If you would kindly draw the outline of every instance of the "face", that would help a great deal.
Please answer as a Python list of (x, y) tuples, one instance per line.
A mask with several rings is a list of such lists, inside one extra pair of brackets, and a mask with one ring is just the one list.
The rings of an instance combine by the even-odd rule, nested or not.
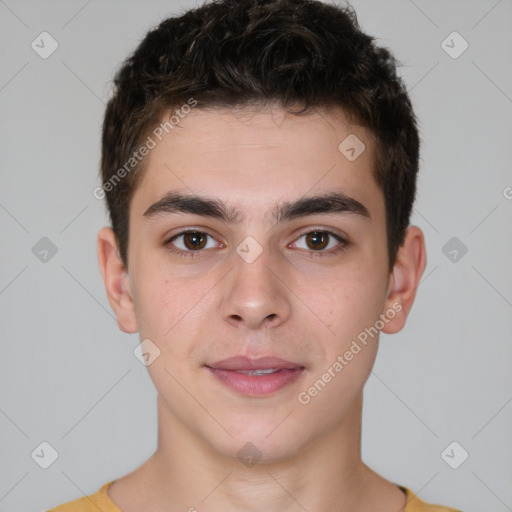
[[(377, 350), (378, 330), (400, 330), (402, 323), (396, 283), (388, 268), (384, 197), (372, 175), (373, 165), (369, 135), (361, 126), (350, 125), (342, 113), (293, 116), (276, 109), (259, 112), (194, 110), (151, 150), (144, 175), (130, 205), (129, 269), (121, 287), (125, 298), (116, 311), (121, 329), (140, 332), (140, 340), (150, 339), (160, 355), (147, 367), (169, 419), (199, 437), (219, 453), (234, 457), (246, 442), (253, 443), (267, 462), (287, 459), (324, 436), (337, 436), (346, 425), (373, 365)], [(362, 141), (366, 148), (354, 161), (351, 150), (340, 145), (349, 135)]]

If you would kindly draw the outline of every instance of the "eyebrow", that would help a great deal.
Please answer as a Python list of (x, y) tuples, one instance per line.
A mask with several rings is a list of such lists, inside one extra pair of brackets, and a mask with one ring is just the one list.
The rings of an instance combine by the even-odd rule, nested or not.
[[(271, 213), (273, 220), (277, 223), (289, 221), (297, 218), (315, 214), (355, 214), (367, 219), (371, 218), (368, 210), (362, 203), (341, 192), (332, 192), (326, 194), (306, 197), (290, 202), (282, 202), (276, 205)], [(142, 215), (147, 218), (151, 218), (161, 214), (191, 214), (218, 219), (228, 223), (237, 224), (246, 218), (243, 212), (233, 207), (228, 206), (218, 199), (195, 195), (170, 192), (153, 204)]]

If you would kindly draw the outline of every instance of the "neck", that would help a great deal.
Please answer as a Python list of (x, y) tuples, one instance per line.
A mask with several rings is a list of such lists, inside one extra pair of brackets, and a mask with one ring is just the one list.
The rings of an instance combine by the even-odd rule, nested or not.
[(253, 465), (245, 465), (237, 458), (221, 453), (184, 425), (170, 412), (162, 398), (158, 397), (158, 414), (159, 422), (158, 449), (145, 465), (146, 481), (152, 488), (152, 495), (162, 511), (186, 510), (206, 512), (222, 510), (228, 512), (236, 511), (255, 512), (263, 510), (270, 512), (289, 512), (301, 510), (335, 510), (341, 512), (366, 509), (370, 494), (370, 489), (385, 482), (362, 463), (360, 450), (361, 436), (362, 394), (353, 403), (338, 426), (325, 437), (312, 439), (292, 456), (263, 460)]

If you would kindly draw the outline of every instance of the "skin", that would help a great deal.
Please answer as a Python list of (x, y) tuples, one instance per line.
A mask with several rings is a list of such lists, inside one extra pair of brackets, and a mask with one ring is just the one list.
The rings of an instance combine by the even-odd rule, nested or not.
[[(400, 307), (381, 330), (390, 334), (403, 329), (426, 263), (424, 239), (420, 228), (410, 226), (391, 274), (388, 269), (384, 195), (373, 179), (371, 141), (364, 127), (351, 124), (341, 111), (303, 116), (288, 115), (276, 107), (255, 113), (244, 110), (193, 111), (149, 153), (145, 174), (130, 203), (129, 269), (121, 262), (112, 229), (103, 227), (98, 236), (99, 261), (109, 300), (123, 332), (140, 332), (140, 340), (151, 339), (161, 354), (147, 369), (158, 392), (158, 449), (147, 462), (109, 487), (109, 498), (124, 511), (200, 511), (291, 512), (307, 510), (366, 511), (400, 511), (405, 505), (405, 495), (395, 485), (376, 474), (361, 461), (362, 390), (373, 366), (379, 344), (377, 335), (307, 404), (299, 403), (298, 394), (313, 385), (349, 347), (358, 334), (376, 323), (381, 313)], [(269, 355), (300, 363), (305, 369), (297, 381), (267, 397), (246, 397), (220, 383), (204, 365), (239, 354), (254, 358)], [(143, 213), (170, 190), (213, 197), (244, 212), (244, 219), (237, 224), (191, 214), (161, 214), (147, 218)], [(366, 206), (369, 218), (352, 213), (316, 214), (276, 224), (270, 213), (277, 203), (339, 190)], [(210, 235), (206, 248), (191, 258), (171, 252), (165, 241), (186, 228), (196, 228)], [(336, 254), (337, 240), (331, 239), (322, 254), (305, 234), (315, 229), (340, 235), (351, 242)], [(364, 142), (367, 148), (355, 161), (349, 161), (337, 147), (351, 133)], [(250, 235), (260, 244), (263, 253), (249, 264), (235, 250)], [(261, 460), (250, 468), (241, 462), (236, 453), (249, 441), (261, 452)], [(183, 235), (172, 242), (177, 250), (193, 247)]]

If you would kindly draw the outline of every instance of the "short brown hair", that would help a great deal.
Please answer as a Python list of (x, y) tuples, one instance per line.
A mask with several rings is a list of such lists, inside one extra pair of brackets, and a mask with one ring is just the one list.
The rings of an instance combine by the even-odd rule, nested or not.
[(332, 5), (313, 0), (217, 0), (167, 19), (149, 32), (115, 75), (113, 96), (106, 107), (102, 137), (101, 176), (113, 229), (124, 264), (128, 265), (127, 257), (130, 201), (142, 174), (144, 159), (139, 162), (132, 159), (150, 132), (160, 121), (165, 113), (194, 101), (197, 108), (247, 106), (276, 104), (297, 116), (334, 107), (341, 107), (345, 113), (369, 130), (374, 141), (375, 178), (385, 197), (389, 268), (393, 267), (398, 249), (403, 242), (415, 197), (420, 143), (416, 121), (406, 89), (396, 72), (397, 63), (390, 51), (374, 44), (374, 38), (363, 33), (352, 8)]

